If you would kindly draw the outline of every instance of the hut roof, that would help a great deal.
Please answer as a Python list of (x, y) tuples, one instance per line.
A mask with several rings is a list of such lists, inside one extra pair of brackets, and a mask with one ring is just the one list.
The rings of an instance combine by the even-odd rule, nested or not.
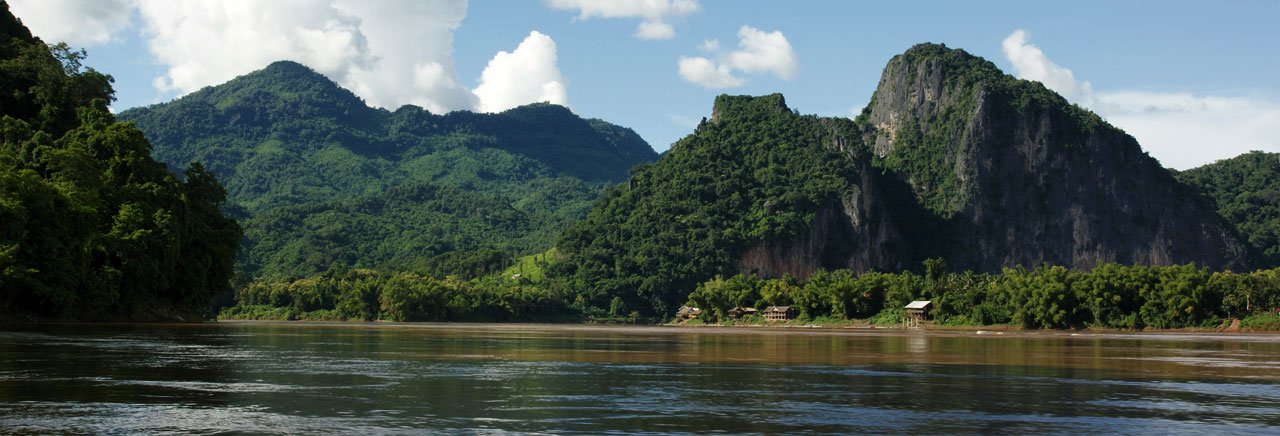
[(770, 306), (766, 308), (763, 310), (766, 312), (786, 312), (790, 310), (790, 306)]
[(912, 302), (905, 306), (905, 309), (925, 309), (929, 307), (932, 303), (932, 302), (928, 300), (917, 300)]

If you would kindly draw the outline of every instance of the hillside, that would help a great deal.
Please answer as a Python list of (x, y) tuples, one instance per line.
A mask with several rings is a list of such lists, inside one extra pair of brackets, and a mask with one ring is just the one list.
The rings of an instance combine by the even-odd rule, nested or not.
[(981, 58), (937, 45), (921, 44), (890, 60), (868, 108), (855, 121), (799, 115), (786, 106), (782, 96), (716, 98), (712, 117), (653, 164), (636, 169), (630, 182), (606, 193), (585, 219), (563, 235), (557, 246), (564, 257), (553, 271), (568, 287), (587, 294), (598, 306), (611, 296), (621, 296), (629, 307), (642, 307), (654, 313), (671, 313), (698, 284), (716, 275), (807, 276), (822, 268), (899, 271), (935, 257), (958, 269), (988, 272), (1050, 264), (1085, 269), (1104, 263), (1159, 265), (1194, 263), (1216, 269), (1247, 267), (1246, 246), (1201, 197), (1142, 151), (1133, 138), (1036, 83), (1015, 79)]
[[(630, 129), (578, 117), (562, 106), (535, 103), (496, 114), (461, 112), (439, 115), (408, 105), (393, 112), (366, 106), (356, 95), (302, 65), (283, 61), (217, 86), (206, 88), (172, 102), (124, 111), (119, 118), (135, 122), (154, 144), (154, 155), (174, 168), (198, 161), (226, 183), (230, 201), (241, 208), (248, 241), (240, 269), (248, 275), (296, 279), (334, 266), (399, 267), (454, 250), (501, 249), (513, 254), (544, 250), (560, 230), (582, 216), (604, 186), (624, 180), (632, 166), (658, 158), (651, 148)], [(420, 204), (402, 197), (430, 193)]]
[(1280, 267), (1280, 154), (1255, 151), (1232, 158), (1223, 160), (1179, 173), (1176, 177), (1181, 181), (1197, 188), (1214, 201), (1218, 211), (1252, 246), (1257, 248), (1261, 261), (1267, 267)]
[(197, 164), (186, 166), (181, 179), (150, 155), (151, 146), (134, 125), (117, 122), (106, 108), (113, 97), (110, 77), (80, 65), (86, 53), (69, 49), (65, 44), (48, 46), (36, 37), (0, 1), (0, 125), (0, 267), (0, 322), (47, 319), (62, 320), (192, 320), (210, 316), (211, 299), (229, 292), (233, 261), (242, 234), (239, 226), (220, 211), (226, 194), (215, 178)]

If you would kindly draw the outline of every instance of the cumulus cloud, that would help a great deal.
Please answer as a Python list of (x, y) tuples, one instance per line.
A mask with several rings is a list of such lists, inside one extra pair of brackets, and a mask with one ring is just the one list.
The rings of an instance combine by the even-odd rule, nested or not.
[(565, 83), (557, 66), (556, 44), (551, 38), (534, 30), (511, 52), (500, 51), (488, 64), (482, 73), (479, 86), (474, 91), (479, 100), (479, 110), (486, 112), (497, 112), (531, 102), (547, 102), (567, 106), (567, 95)]
[[(784, 80), (792, 80), (798, 71), (798, 57), (781, 31), (765, 32), (743, 24), (738, 33), (739, 42), (737, 50), (721, 54), (718, 61), (703, 57), (681, 57), (678, 61), (678, 72), (685, 80), (707, 88), (716, 89), (731, 88), (744, 85), (747, 80), (734, 74), (735, 72), (750, 73), (770, 73)], [(705, 51), (719, 51), (719, 43), (715, 40), (706, 40), (699, 48)]]
[(727, 61), (733, 68), (750, 73), (760, 72), (771, 73), (785, 80), (791, 80), (796, 74), (798, 67), (797, 56), (781, 31), (766, 32), (744, 25), (738, 30), (739, 49), (729, 54)]
[(132, 0), (10, 0), (11, 11), (38, 37), (49, 43), (65, 42), (75, 47), (84, 47), (107, 43), (120, 31), (129, 26), (132, 7)]
[[(277, 60), (290, 60), (305, 64), (356, 93), (371, 105), (392, 108), (411, 103), (437, 113), (459, 110), (496, 111), (527, 103), (545, 101), (560, 104), (567, 103), (566, 83), (556, 64), (556, 45), (550, 37), (534, 31), (510, 53), (500, 51), (485, 70), (474, 92), (458, 79), (453, 59), (453, 34), (467, 14), (467, 0), (440, 0), (428, 2), (413, 0), (276, 0), (265, 2), (245, 0), (58, 0), (16, 0), (13, 8), (43, 39), (81, 44), (106, 42), (124, 30), (139, 31), (155, 62), (165, 67), (164, 74), (152, 82), (159, 91), (182, 95), (260, 69)], [(129, 17), (135, 12), (139, 18), (135, 27)]]
[(294, 60), (311, 67), (356, 92), (373, 105), (391, 107), (414, 103), (437, 112), (474, 107), (474, 96), (458, 83), (452, 62), (452, 32), (465, 16), (466, 2), (461, 0), (424, 3), (406, 0), (373, 4), (356, 0), (280, 0), (268, 2), (210, 0), (198, 1), (139, 0), (139, 11), (144, 24), (144, 34), (154, 58), (168, 69), (155, 85), (163, 91), (190, 92), (260, 68), (275, 60)]
[(355, 66), (372, 66), (376, 58), (368, 48), (366, 36), (360, 31), (361, 19), (333, 8), (328, 0), (292, 0), (261, 3), (241, 1), (193, 1), (139, 0), (139, 11), (144, 23), (144, 35), (154, 59), (168, 67), (165, 76), (158, 78), (156, 84), (161, 90), (188, 93), (205, 86), (220, 83), (278, 60), (294, 60), (309, 66), (344, 83)]
[(1027, 42), (1028, 34), (1019, 29), (1004, 40), (1003, 50), (1019, 78), (1038, 81), (1075, 103), (1089, 108), (1135, 137), (1146, 151), (1167, 166), (1178, 169), (1186, 169), (1255, 150), (1280, 152), (1280, 102), (1257, 97), (1199, 95), (1188, 92), (1158, 92), (1123, 90), (1094, 92), (1090, 82), (1077, 80), (1069, 69), (1055, 64), (1037, 47)]
[(675, 34), (674, 28), (666, 21), (695, 13), (701, 9), (698, 0), (545, 0), (545, 4), (552, 9), (578, 11), (577, 19), (585, 20), (595, 18), (613, 19), (618, 18), (638, 18), (643, 20), (638, 26), (634, 36), (641, 39), (672, 39)]
[(746, 83), (745, 79), (734, 76), (727, 65), (718, 65), (712, 60), (700, 57), (681, 57), (678, 61), (678, 72), (686, 80), (707, 88), (718, 89), (738, 87)]
[(347, 14), (360, 17), (362, 24), (359, 31), (366, 36), (368, 50), (376, 58), (374, 63), (355, 65), (345, 83), (372, 104), (387, 107), (397, 107), (404, 104), (415, 104), (436, 113), (473, 108), (477, 103), (476, 97), (458, 80), (453, 59), (453, 34), (467, 14), (467, 0), (421, 1), (414, 0), (378, 1), (356, 0), (335, 0), (334, 8)]
[(1077, 102), (1092, 97), (1092, 85), (1086, 81), (1081, 82), (1076, 80), (1072, 71), (1053, 63), (1043, 52), (1040, 48), (1027, 42), (1029, 35), (1025, 30), (1018, 29), (1005, 38), (1002, 44), (1002, 51), (1017, 72), (1020, 78), (1042, 82), (1047, 87), (1061, 94), (1068, 99)]

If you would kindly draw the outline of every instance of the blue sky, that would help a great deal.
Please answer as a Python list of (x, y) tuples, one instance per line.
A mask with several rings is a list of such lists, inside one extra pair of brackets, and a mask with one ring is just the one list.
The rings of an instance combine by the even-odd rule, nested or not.
[(517, 104), (546, 100), (569, 105), (576, 113), (633, 128), (660, 151), (690, 131), (699, 118), (708, 115), (714, 95), (783, 93), (799, 112), (849, 117), (867, 103), (887, 59), (919, 42), (939, 42), (983, 56), (1013, 75), (1040, 81), (1133, 134), (1149, 152), (1167, 166), (1184, 169), (1254, 149), (1280, 152), (1280, 29), (1280, 1), (1203, 2), (995, 2), (919, 2), (656, 0), (435, 1), (287, 0), (240, 2), (233, 0), (11, 0), (13, 11), (47, 41), (67, 41), (90, 51), (87, 64), (116, 77), (117, 110), (166, 101), (203, 86), (214, 85), (279, 59), (300, 60), (355, 91), (373, 105), (417, 104), (433, 110), (500, 110)]

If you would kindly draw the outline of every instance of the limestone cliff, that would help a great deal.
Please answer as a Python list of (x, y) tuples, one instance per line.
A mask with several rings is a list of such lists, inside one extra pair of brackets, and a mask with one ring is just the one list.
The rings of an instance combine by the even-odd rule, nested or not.
[(889, 61), (870, 105), (859, 120), (869, 128), (866, 139), (885, 174), (908, 182), (921, 205), (949, 224), (939, 228), (956, 238), (954, 246), (916, 248), (948, 259), (951, 265), (989, 271), (1012, 265), (1032, 266), (1047, 263), (1087, 269), (1100, 262), (1159, 265), (1192, 262), (1214, 268), (1243, 267), (1246, 248), (1208, 204), (1145, 153), (1132, 137), (1035, 82), (1019, 80), (1000, 72), (993, 64), (966, 52), (924, 43)]
[(630, 181), (606, 193), (586, 219), (563, 233), (558, 245), (563, 258), (551, 273), (592, 292), (600, 305), (612, 296), (622, 296), (630, 307), (651, 307), (655, 313), (667, 313), (685, 301), (689, 292), (715, 275), (808, 276), (819, 268), (891, 271), (917, 268), (925, 258), (942, 257), (952, 268), (994, 272), (1006, 267), (1053, 264), (1086, 270), (1104, 262), (1156, 265), (1194, 263), (1216, 269), (1247, 267), (1246, 247), (1214, 211), (1209, 202), (1144, 153), (1133, 138), (1040, 85), (1003, 74), (993, 64), (960, 51), (926, 43), (890, 60), (871, 103), (856, 120), (801, 115), (787, 106), (782, 95), (717, 97), (711, 116), (654, 163), (634, 168)]

